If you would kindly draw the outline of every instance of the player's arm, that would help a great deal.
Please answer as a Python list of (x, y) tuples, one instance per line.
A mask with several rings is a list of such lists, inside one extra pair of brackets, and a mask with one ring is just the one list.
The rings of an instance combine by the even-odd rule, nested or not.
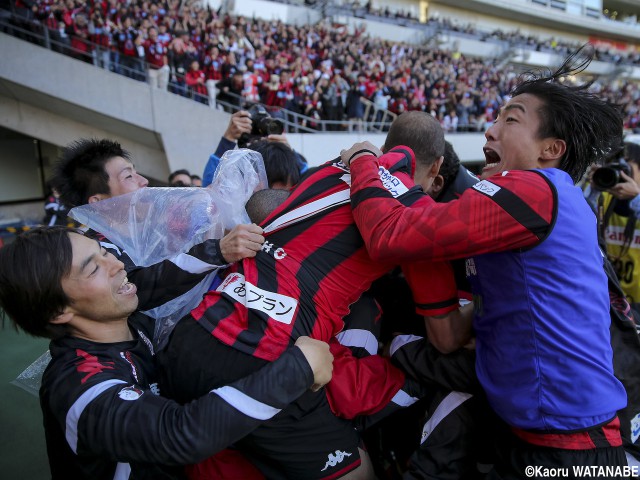
[(450, 353), (466, 345), (472, 337), (472, 303), (460, 308), (458, 297), (458, 291), (452, 267), (449, 262), (421, 262), (415, 261), (402, 266), (403, 272), (410, 288), (416, 305), (416, 313), (423, 316), (429, 341), (442, 353)]
[(425, 324), (428, 337), (434, 346), (442, 353), (450, 353), (468, 344), (472, 337), (473, 304), (469, 303), (455, 310), (443, 315), (424, 316)]
[[(123, 380), (103, 375), (104, 379), (84, 391), (59, 419), (66, 434), (66, 439), (74, 453), (106, 456), (122, 462), (133, 461), (175, 465), (196, 463), (240, 439), (279, 412), (313, 385), (327, 383), (331, 377), (332, 359), (327, 344), (304, 337), (301, 344), (286, 351), (279, 359), (247, 377), (226, 386), (214, 389), (208, 394), (183, 406)], [(54, 407), (54, 411), (62, 410)]]
[[(374, 260), (398, 262), (427, 258), (434, 260), (462, 258), (485, 253), (530, 247), (541, 241), (551, 228), (555, 202), (553, 192), (547, 182), (538, 173), (527, 171), (511, 171), (508, 175), (492, 177), (466, 190), (458, 200), (443, 204), (427, 201), (408, 207), (403, 206), (383, 187), (378, 174), (379, 160), (374, 156), (364, 152), (351, 159), (351, 200), (355, 220), (365, 240), (368, 251)], [(528, 192), (532, 193), (535, 207), (530, 207), (526, 197), (522, 198), (514, 193), (514, 185), (524, 183)], [(357, 149), (362, 144), (358, 144), (343, 154), (343, 163), (353, 149)]]
[(105, 240), (101, 241), (101, 245), (124, 263), (129, 280), (137, 286), (139, 302), (138, 309), (142, 311), (150, 310), (182, 295), (191, 289), (204, 279), (206, 275), (222, 267), (245, 258), (255, 256), (260, 249), (264, 240), (261, 227), (251, 224), (235, 226), (223, 239), (212, 239), (193, 246), (188, 252), (179, 254), (170, 259), (145, 267), (136, 266), (126, 254), (121, 249)]
[(459, 349), (449, 354), (443, 354), (425, 338), (411, 335), (402, 335), (394, 338), (391, 344), (390, 353), (393, 363), (399, 367), (407, 376), (427, 385), (435, 385), (449, 390), (476, 393), (481, 391), (475, 371), (475, 352), (465, 348)]
[(360, 358), (354, 356), (349, 347), (340, 344), (334, 336), (329, 343), (334, 359), (334, 373), (331, 381), (326, 388), (327, 397), (333, 413), (342, 418), (352, 419), (360, 415), (370, 415), (378, 412), (386, 406), (403, 386), (405, 382), (404, 374), (397, 368), (393, 366), (388, 358), (375, 354)]

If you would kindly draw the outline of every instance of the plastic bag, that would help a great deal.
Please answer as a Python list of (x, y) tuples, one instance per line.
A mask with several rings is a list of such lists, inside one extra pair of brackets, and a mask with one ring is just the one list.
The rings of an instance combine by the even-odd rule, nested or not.
[[(126, 253), (137, 266), (149, 266), (164, 260), (171, 260), (207, 239), (221, 239), (226, 231), (241, 223), (251, 223), (244, 206), (254, 192), (268, 187), (267, 179), (262, 156), (256, 151), (245, 149), (228, 150), (222, 157), (211, 185), (206, 188), (174, 187), (144, 188), (134, 192), (71, 209), (70, 216), (85, 225), (102, 234)], [(145, 313), (157, 319), (155, 341), (160, 347), (177, 321), (195, 308), (213, 281), (217, 270), (213, 270), (210, 274), (186, 294)]]
[(35, 396), (39, 396), (39, 392), (42, 380), (43, 373), (52, 358), (48, 349), (46, 352), (39, 357), (30, 365), (14, 380), (11, 383), (21, 388)]
[(104, 235), (112, 242), (122, 248), (137, 266), (148, 266), (187, 251), (194, 245), (211, 238), (222, 238), (225, 231), (240, 223), (250, 223), (244, 205), (253, 192), (267, 187), (267, 181), (261, 154), (247, 149), (230, 150), (223, 155), (212, 184), (206, 188), (178, 188), (174, 187), (144, 188), (134, 192), (74, 208), (69, 215), (83, 224)]

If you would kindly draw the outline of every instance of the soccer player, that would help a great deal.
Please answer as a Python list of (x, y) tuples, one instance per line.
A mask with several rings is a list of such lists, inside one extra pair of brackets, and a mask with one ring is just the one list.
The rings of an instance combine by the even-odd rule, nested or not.
[[(166, 349), (158, 354), (165, 374), (163, 386), (180, 401), (186, 401), (218, 385), (223, 385), (276, 359), (302, 334), (328, 341), (340, 331), (350, 306), (375, 279), (393, 267), (392, 263), (371, 262), (352, 217), (348, 198), (350, 177), (340, 161), (331, 161), (316, 169), (295, 188), (285, 202), (262, 222), (266, 239), (262, 249), (256, 256), (232, 266), (218, 289), (207, 294), (199, 307), (177, 325)], [(326, 394), (308, 394), (263, 428), (257, 430), (237, 444), (264, 470), (274, 466), (290, 478), (336, 478), (345, 474), (368, 475), (357, 468), (364, 452), (357, 449), (359, 440), (351, 422), (336, 418), (331, 412)], [(433, 138), (424, 138), (425, 147), (438, 151), (436, 155), (424, 153), (425, 162), (417, 162), (406, 149), (391, 149), (380, 175), (392, 193), (410, 203), (424, 196), (419, 188), (409, 189), (412, 175), (428, 178), (435, 176), (444, 147), (442, 129), (433, 129)], [(426, 264), (421, 285), (426, 292), (420, 302), (436, 314), (457, 310), (457, 293), (452, 279), (431, 285)], [(430, 296), (447, 299), (444, 304), (430, 305)], [(346, 279), (353, 287), (346, 295), (341, 286)], [(426, 121), (435, 121), (427, 115)]]
[[(597, 240), (596, 219), (575, 184), (592, 162), (604, 159), (622, 144), (622, 121), (618, 109), (588, 92), (587, 87), (561, 83), (561, 78), (584, 69), (592, 57), (583, 49), (550, 75), (522, 79), (492, 127), (487, 130), (484, 150), (487, 163), (482, 173), (483, 181), (469, 189), (455, 202), (406, 207), (389, 195), (376, 174), (386, 155), (376, 159), (375, 148), (365, 141), (342, 153), (343, 162), (351, 166), (353, 215), (373, 258), (379, 261), (437, 260), (469, 257), (466, 270), (471, 281), (475, 307), (473, 322), (476, 336), (476, 373), (494, 411), (506, 422), (509, 431), (491, 478), (524, 478), (527, 465), (557, 468), (573, 465), (626, 466), (616, 412), (627, 404), (625, 391), (613, 373), (607, 281)], [(466, 331), (468, 325), (451, 324), (448, 331)], [(467, 337), (443, 339), (461, 345)], [(345, 292), (352, 286), (345, 281)]]
[[(125, 264), (125, 268), (131, 281), (138, 286), (139, 308), (144, 311), (153, 309), (186, 293), (214, 269), (254, 254), (260, 249), (263, 239), (260, 228), (254, 225), (238, 225), (220, 240), (208, 240), (192, 247), (189, 251), (173, 258), (145, 268), (136, 266), (121, 247), (113, 244), (99, 232), (89, 230), (86, 236), (99, 240), (104, 247)], [(136, 171), (129, 154), (119, 143), (106, 139), (81, 139), (66, 147), (61, 158), (55, 167), (51, 182), (59, 192), (61, 200), (71, 207), (92, 203), (136, 191), (147, 186), (149, 182)], [(154, 279), (174, 277), (174, 286), (170, 289), (157, 289)]]
[(123, 264), (94, 240), (64, 226), (31, 230), (0, 250), (0, 306), (18, 326), (32, 335), (51, 338), (50, 348), (52, 359), (44, 374), (40, 394), (52, 479), (136, 478), (165, 479), (183, 478), (181, 465), (200, 461), (245, 435), (314, 385), (317, 389), (331, 379), (332, 357), (326, 344), (307, 338), (299, 338), (296, 345), (262, 370), (226, 386), (211, 391), (183, 407), (159, 395), (153, 345), (151, 341), (154, 320), (137, 311), (136, 286), (129, 281)]

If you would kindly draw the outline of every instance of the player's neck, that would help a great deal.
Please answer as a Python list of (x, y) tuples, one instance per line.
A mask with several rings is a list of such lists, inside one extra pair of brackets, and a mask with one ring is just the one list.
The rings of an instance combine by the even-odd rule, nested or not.
[(70, 334), (75, 337), (98, 343), (114, 343), (132, 340), (133, 336), (128, 324), (127, 318), (114, 320), (104, 322), (96, 321), (85, 319), (75, 322), (70, 327)]

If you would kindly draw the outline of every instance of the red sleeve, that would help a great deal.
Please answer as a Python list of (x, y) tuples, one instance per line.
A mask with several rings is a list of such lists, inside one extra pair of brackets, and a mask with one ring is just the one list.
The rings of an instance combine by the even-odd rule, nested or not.
[(326, 393), (331, 409), (335, 415), (344, 418), (351, 419), (361, 415), (370, 415), (382, 410), (402, 387), (405, 380), (404, 374), (397, 368), (392, 365), (389, 358), (376, 355), (360, 358), (354, 357), (349, 348), (341, 344), (333, 337), (329, 342), (330, 350), (334, 357), (334, 366), (332, 379), (326, 387)]
[(402, 268), (406, 279), (412, 292), (417, 314), (424, 316), (431, 316), (442, 315), (458, 309), (459, 305), (457, 287), (452, 267), (448, 262), (434, 262), (419, 261), (410, 263)]
[(542, 240), (550, 230), (555, 211), (555, 194), (548, 182), (543, 176), (533, 171), (511, 171), (483, 181), (466, 190), (459, 199), (446, 203), (436, 203), (430, 198), (406, 208), (383, 188), (378, 175), (379, 160), (372, 156), (362, 156), (351, 163), (351, 199), (355, 221), (362, 234), (371, 257), (376, 261), (403, 262), (418, 258), (427, 258), (431, 260), (446, 260), (533, 246)]

